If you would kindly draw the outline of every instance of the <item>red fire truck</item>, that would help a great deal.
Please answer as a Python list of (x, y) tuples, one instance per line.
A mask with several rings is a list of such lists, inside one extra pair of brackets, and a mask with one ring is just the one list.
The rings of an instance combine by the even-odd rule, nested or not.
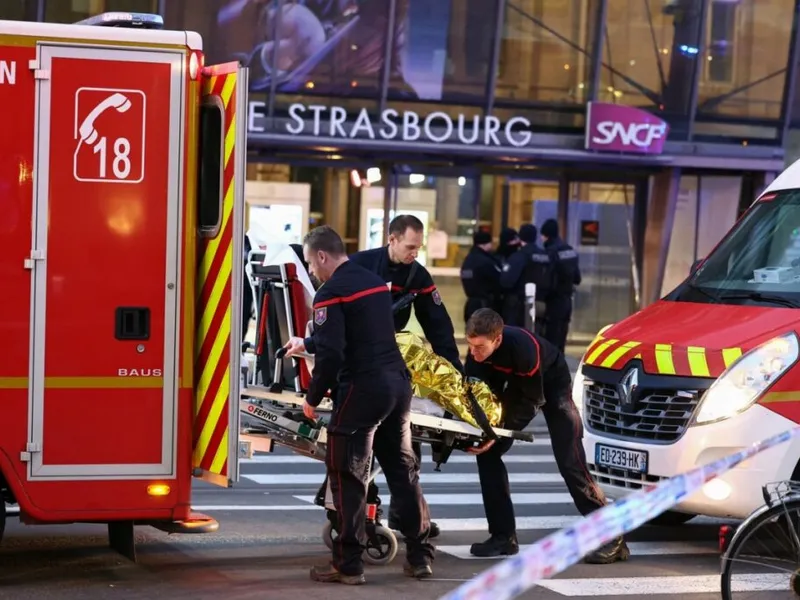
[(173, 533), (215, 531), (216, 521), (191, 511), (192, 482), (199, 478), (227, 488), (238, 480), (239, 310), (236, 291), (241, 285), (247, 72), (236, 63), (205, 67), (200, 36), (194, 32), (164, 30), (160, 16), (109, 12), (74, 25), (0, 21), (0, 100), (4, 140), (0, 147), (0, 346), (0, 529), (1, 537), (6, 518), (6, 503), (18, 505), (22, 523), (108, 523), (111, 547), (133, 558), (133, 524), (148, 524)]

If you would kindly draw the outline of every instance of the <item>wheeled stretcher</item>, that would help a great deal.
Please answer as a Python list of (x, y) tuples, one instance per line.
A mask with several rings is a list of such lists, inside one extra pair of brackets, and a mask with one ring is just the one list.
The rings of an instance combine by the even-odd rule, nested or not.
[[(256, 372), (246, 377), (240, 401), (241, 422), (240, 457), (250, 457), (255, 450), (272, 452), (274, 443), (286, 446), (299, 454), (321, 461), (325, 460), (327, 444), (327, 425), (333, 405), (327, 397), (317, 409), (320, 418), (314, 423), (303, 415), (302, 409), (313, 363), (313, 357), (301, 354), (285, 361), (282, 346), (292, 335), (306, 335), (310, 310), (304, 297), (307, 291), (297, 275), (297, 269), (303, 269), (302, 263), (252, 268), (257, 309)], [(491, 438), (510, 438), (521, 441), (533, 442), (533, 434), (490, 426), (486, 421), (481, 429), (453, 417), (437, 404), (428, 399), (415, 397), (412, 401), (411, 428), (413, 440), (430, 445), (437, 472), (455, 450), (465, 450)], [(385, 564), (391, 561), (397, 550), (396, 535), (379, 521), (375, 499), (368, 499), (368, 516), (367, 529), (369, 542), (365, 551), (365, 561), (372, 564)], [(318, 503), (329, 511), (329, 519), (322, 537), (329, 546), (335, 534), (333, 506), (323, 488), (318, 496)], [(380, 470), (373, 470), (370, 477), (375, 478)], [(270, 381), (266, 378), (268, 371), (272, 373)]]

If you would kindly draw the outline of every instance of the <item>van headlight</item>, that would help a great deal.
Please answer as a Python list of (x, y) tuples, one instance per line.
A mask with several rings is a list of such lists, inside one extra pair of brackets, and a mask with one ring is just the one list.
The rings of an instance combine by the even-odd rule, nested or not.
[(579, 364), (572, 383), (572, 392), (571, 392), (573, 401), (582, 419), (583, 418), (584, 406), (583, 399), (585, 378), (582, 372), (583, 362), (582, 360)]
[(705, 424), (730, 418), (744, 411), (754, 404), (759, 398), (798, 358), (798, 338), (793, 332), (772, 339), (744, 355), (727, 370), (709, 389), (702, 400), (699, 411), (695, 420), (697, 424)]

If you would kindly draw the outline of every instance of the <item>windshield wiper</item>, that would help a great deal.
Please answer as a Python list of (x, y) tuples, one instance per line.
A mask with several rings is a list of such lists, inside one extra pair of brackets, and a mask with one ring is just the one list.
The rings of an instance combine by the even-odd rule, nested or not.
[(721, 300), (727, 300), (746, 299), (777, 304), (793, 308), (800, 308), (800, 303), (777, 295), (765, 294), (761, 292), (753, 291), (754, 292), (742, 293), (734, 292), (723, 294), (718, 298)]
[(690, 282), (687, 282), (687, 287), (698, 292), (707, 297), (715, 302), (719, 302), (719, 298), (715, 295), (699, 286)]

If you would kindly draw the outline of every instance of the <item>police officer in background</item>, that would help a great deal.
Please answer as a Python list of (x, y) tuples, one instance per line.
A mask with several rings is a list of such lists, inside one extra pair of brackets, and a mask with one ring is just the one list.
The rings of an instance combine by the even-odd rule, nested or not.
[[(584, 516), (606, 505), (606, 498), (589, 474), (582, 442), (583, 430), (581, 418), (571, 397), (571, 374), (563, 354), (546, 340), (524, 329), (506, 326), (499, 314), (489, 309), (482, 309), (474, 313), (467, 324), (466, 333), (470, 353), (466, 362), (467, 375), (484, 381), (497, 396), (503, 407), (503, 427), (513, 430), (523, 430), (541, 409), (546, 421), (556, 463), (578, 510)], [(508, 475), (502, 456), (512, 448), (513, 438), (503, 438), (496, 440), (488, 440), (468, 451), (477, 455), (477, 463), (485, 513), (491, 538), (471, 546), (471, 554), (481, 557), (490, 557), (516, 554), (519, 549), (516, 533), (516, 526)], [(605, 564), (628, 559), (629, 550), (623, 538), (619, 537), (586, 557), (586, 563)]]
[(519, 231), (519, 237), (521, 244), (520, 250), (511, 256), (500, 278), (500, 284), (507, 296), (502, 315), (504, 322), (510, 326), (525, 327), (526, 321), (525, 315), (526, 305), (525, 286), (529, 283), (536, 284), (536, 312), (535, 331), (541, 335), (543, 330), (545, 307), (544, 301), (550, 290), (552, 283), (551, 261), (548, 253), (536, 245), (537, 231), (535, 226), (531, 224), (524, 224)]
[(466, 298), (464, 310), (464, 321), (467, 322), (472, 313), (481, 308), (497, 308), (500, 296), (499, 292), (501, 268), (498, 262), (491, 253), (492, 247), (492, 241), (491, 234), (485, 231), (479, 230), (473, 234), (473, 244), (462, 265), (460, 273), (461, 281)]
[[(397, 215), (389, 224), (388, 246), (358, 252), (350, 257), (352, 261), (379, 275), (383, 281), (390, 284), (393, 302), (410, 293), (416, 294), (413, 304), (414, 310), (426, 338), (430, 343), (434, 353), (448, 361), (463, 374), (463, 367), (454, 335), (454, 327), (439, 292), (426, 268), (417, 262), (416, 258), (423, 243), (424, 224), (414, 215)], [(406, 328), (412, 310), (410, 305), (394, 313), (395, 332), (399, 332)], [(391, 502), (388, 527), (401, 531), (398, 514), (395, 510), (395, 502)], [(421, 443), (415, 442), (412, 446), (418, 460), (417, 470), (421, 461)], [(437, 537), (440, 532), (436, 523), (431, 523), (431, 538)], [(373, 482), (370, 492), (377, 497), (377, 486)]]
[(518, 232), (514, 229), (506, 226), (500, 233), (498, 247), (496, 251), (496, 255), (501, 265), (506, 263), (510, 257), (512, 255), (520, 249), (520, 240), (518, 236)]
[(329, 389), (333, 391), (334, 406), (328, 428), (327, 474), (338, 519), (338, 536), (332, 545), (333, 562), (325, 567), (312, 567), (310, 576), (315, 581), (356, 585), (365, 583), (362, 556), (366, 543), (366, 505), (367, 483), (373, 451), (384, 472), (401, 514), (401, 529), (407, 544), (406, 574), (416, 578), (432, 576), (433, 546), (427, 542), (430, 527), (428, 509), (420, 487), (415, 457), (411, 447), (410, 410), (412, 395), (410, 375), (397, 345), (392, 322), (392, 296), (381, 278), (348, 259), (341, 237), (331, 227), (321, 226), (309, 232), (304, 241), (304, 253), (312, 274), (324, 284), (315, 294), (313, 306), (314, 332), (305, 339), (294, 337), (286, 344), (286, 357), (304, 351), (314, 355), (315, 364), (302, 412), (310, 419), (317, 419), (316, 409)]
[(553, 268), (553, 286), (546, 300), (546, 327), (543, 336), (564, 353), (569, 325), (572, 314), (572, 298), (574, 291), (574, 286), (581, 284), (581, 277), (578, 254), (573, 248), (559, 237), (558, 223), (553, 219), (548, 219), (542, 224), (541, 235), (544, 242), (544, 248), (550, 257)]

